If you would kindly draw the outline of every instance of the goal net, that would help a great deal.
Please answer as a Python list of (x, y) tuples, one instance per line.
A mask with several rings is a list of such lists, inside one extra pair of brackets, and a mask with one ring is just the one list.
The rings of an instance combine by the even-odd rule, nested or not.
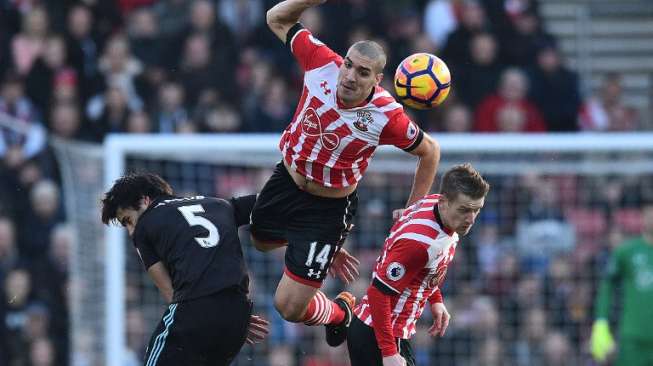
[[(557, 356), (578, 365), (589, 356), (584, 352), (592, 319), (593, 299), (606, 254), (625, 237), (638, 233), (642, 222), (637, 208), (644, 198), (653, 198), (653, 134), (578, 134), (570, 135), (438, 135), (443, 153), (439, 173), (456, 164), (470, 161), (493, 185), (471, 235), (462, 239), (443, 289), (445, 303), (453, 317), (445, 338), (433, 340), (426, 332), (432, 321), (426, 309), (412, 343), (418, 365), (516, 364), (554, 364)], [(113, 366), (139, 364), (151, 333), (165, 309), (160, 296), (145, 274), (123, 229), (101, 227), (98, 205), (102, 192), (118, 177), (128, 171), (148, 171), (162, 175), (180, 195), (198, 194), (228, 197), (258, 192), (280, 158), (277, 135), (159, 136), (115, 135), (108, 138), (103, 147), (65, 143), (55, 143), (64, 178), (66, 206), (78, 232), (71, 275), (72, 360), (74, 365), (100, 365)], [(252, 248), (244, 231), (242, 241), (250, 272), (252, 297), (255, 302), (255, 311), (271, 321), (271, 335), (266, 343), (244, 347), (234, 364), (284, 366), (315, 364), (347, 365), (346, 346), (330, 349), (324, 340), (323, 328), (289, 324), (275, 313), (272, 298), (283, 269), (283, 249), (262, 255)], [(360, 298), (366, 290), (374, 263), (391, 223), (391, 211), (404, 205), (411, 187), (416, 158), (397, 149), (383, 148), (379, 150), (359, 188), (360, 201), (354, 229), (345, 245), (362, 260), (360, 279), (347, 288)], [(337, 279), (327, 279), (324, 289), (332, 297), (345, 287)]]

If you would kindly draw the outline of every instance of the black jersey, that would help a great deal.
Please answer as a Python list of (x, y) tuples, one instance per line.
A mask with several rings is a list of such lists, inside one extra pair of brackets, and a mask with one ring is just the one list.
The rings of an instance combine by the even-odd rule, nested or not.
[(173, 302), (179, 302), (205, 296), (229, 287), (237, 286), (247, 292), (249, 280), (237, 231), (239, 226), (249, 223), (249, 212), (240, 212), (236, 199), (229, 200), (199, 196), (185, 198), (167, 197), (155, 199), (137, 221), (133, 236), (134, 244), (146, 269), (161, 260), (170, 274), (174, 291)]

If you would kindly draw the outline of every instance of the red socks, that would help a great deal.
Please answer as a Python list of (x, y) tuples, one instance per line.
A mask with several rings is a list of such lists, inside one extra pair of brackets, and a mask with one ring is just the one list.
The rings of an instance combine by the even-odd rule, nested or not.
[(340, 324), (345, 318), (345, 313), (342, 308), (328, 298), (327, 298), (325, 294), (318, 290), (315, 295), (311, 300), (309, 304), (306, 312), (302, 321), (307, 325), (311, 326), (315, 325), (332, 324)]

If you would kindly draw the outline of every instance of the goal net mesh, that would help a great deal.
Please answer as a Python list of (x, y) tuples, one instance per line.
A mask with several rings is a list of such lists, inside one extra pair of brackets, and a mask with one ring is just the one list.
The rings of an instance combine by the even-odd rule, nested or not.
[[(591, 326), (594, 297), (607, 252), (624, 238), (638, 233), (642, 223), (638, 208), (642, 200), (653, 198), (653, 148), (607, 151), (598, 138), (596, 147), (555, 149), (515, 148), (483, 150), (482, 143), (470, 137), (466, 146), (457, 146), (442, 137), (442, 158), (439, 173), (458, 163), (472, 162), (493, 186), (470, 235), (462, 239), (443, 288), (444, 299), (452, 318), (446, 337), (433, 339), (426, 333), (433, 320), (426, 309), (411, 343), (418, 365), (545, 364), (581, 364), (588, 359), (586, 344)], [(150, 151), (147, 144), (133, 144), (121, 151), (92, 147), (58, 143), (56, 147), (63, 170), (67, 206), (78, 232), (71, 278), (72, 282), (73, 361), (79, 365), (105, 365), (107, 319), (104, 304), (120, 300), (123, 305), (125, 348), (121, 365), (140, 363), (149, 337), (165, 308), (160, 296), (150, 282), (126, 236), (105, 245), (122, 245), (125, 261), (118, 275), (125, 279), (124, 297), (115, 300), (106, 294), (106, 264), (114, 259), (105, 255), (104, 231), (99, 220), (98, 201), (108, 184), (103, 165), (109, 159), (122, 159), (124, 170), (156, 172), (169, 182), (179, 195), (213, 195), (225, 198), (259, 192), (280, 156), (273, 137), (265, 147), (256, 138), (236, 137), (235, 147), (196, 148), (194, 140), (181, 140)], [(283, 270), (283, 249), (264, 254), (253, 249), (245, 231), (240, 234), (250, 273), (254, 311), (271, 320), (271, 335), (266, 343), (244, 347), (234, 365), (348, 365), (346, 346), (330, 349), (324, 340), (323, 328), (284, 323), (273, 308), (273, 295)], [(409, 154), (384, 150), (375, 157), (358, 190), (360, 201), (354, 229), (344, 245), (362, 261), (360, 279), (347, 288), (337, 279), (328, 278), (323, 289), (331, 297), (346, 288), (360, 299), (366, 291), (377, 255), (391, 225), (391, 211), (404, 205), (411, 187), (416, 160)]]

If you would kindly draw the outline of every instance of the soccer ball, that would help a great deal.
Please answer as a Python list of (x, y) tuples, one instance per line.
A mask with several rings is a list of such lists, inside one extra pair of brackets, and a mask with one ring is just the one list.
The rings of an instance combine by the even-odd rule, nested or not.
[(432, 108), (442, 103), (448, 95), (451, 83), (451, 78), (449, 70), (446, 64), (439, 58), (433, 55), (426, 53), (419, 53), (406, 57), (399, 65), (396, 71), (394, 80), (395, 90), (399, 99), (404, 105), (421, 110)]

